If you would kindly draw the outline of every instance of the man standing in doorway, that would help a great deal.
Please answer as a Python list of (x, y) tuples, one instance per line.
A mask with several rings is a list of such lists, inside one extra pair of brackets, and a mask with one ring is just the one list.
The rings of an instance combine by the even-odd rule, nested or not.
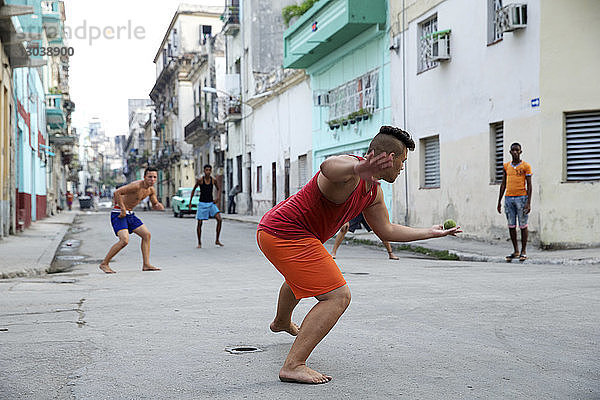
[(109, 263), (115, 255), (127, 245), (129, 241), (129, 235), (133, 232), (142, 238), (141, 249), (143, 259), (142, 271), (156, 271), (161, 270), (149, 264), (150, 242), (151, 236), (149, 231), (143, 223), (133, 212), (133, 208), (139, 204), (141, 200), (148, 196), (153, 206), (153, 210), (164, 210), (164, 206), (157, 199), (154, 184), (157, 179), (157, 169), (152, 167), (147, 167), (144, 173), (144, 179), (132, 182), (117, 189), (114, 194), (113, 199), (113, 209), (111, 213), (111, 222), (115, 235), (120, 239), (117, 243), (113, 245), (99, 267), (104, 272), (108, 274), (116, 272), (110, 268)]
[(240, 187), (239, 185), (235, 185), (231, 190), (228, 197), (228, 213), (231, 214), (235, 214), (236, 212), (236, 206), (235, 197), (241, 192)]
[[(190, 207), (193, 199), (196, 188), (200, 187), (200, 198), (197, 207), (197, 212), (196, 216), (197, 222), (197, 237), (198, 243), (197, 248), (201, 248), (202, 221), (207, 220), (211, 217), (215, 218), (217, 222), (216, 229), (216, 237), (215, 244), (219, 246), (224, 246), (219, 240), (222, 222), (222, 217), (216, 203), (219, 203), (221, 194), (221, 189), (217, 180), (212, 177), (212, 166), (207, 164), (203, 168), (204, 174), (201, 178), (197, 179), (192, 191), (188, 207)], [(213, 200), (213, 186), (216, 188), (217, 192), (216, 200)]]
[[(509, 233), (513, 246), (513, 253), (507, 256), (505, 260), (509, 262), (518, 257), (520, 261), (525, 261), (527, 257), (526, 247), (528, 238), (528, 215), (531, 209), (532, 180), (531, 182), (532, 171), (530, 164), (521, 160), (520, 157), (522, 151), (520, 143), (513, 143), (510, 148), (510, 153), (513, 161), (504, 163), (502, 183), (501, 182), (497, 210), (501, 214), (501, 201), (506, 189), (505, 202), (505, 211), (508, 222)], [(516, 228), (517, 224), (518, 219), (521, 236), (522, 245), (520, 253), (519, 251)]]

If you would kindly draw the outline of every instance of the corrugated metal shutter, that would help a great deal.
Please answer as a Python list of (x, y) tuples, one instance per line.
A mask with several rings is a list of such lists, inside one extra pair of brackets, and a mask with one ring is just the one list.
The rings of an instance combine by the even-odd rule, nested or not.
[(308, 169), (307, 160), (307, 155), (302, 155), (298, 156), (298, 187), (300, 188), (304, 186), (307, 182), (308, 178), (308, 174), (307, 167)]
[(495, 178), (495, 182), (498, 183), (502, 181), (503, 173), (503, 122), (499, 122), (494, 124), (493, 125), (495, 144)]
[(425, 153), (424, 168), (424, 187), (440, 187), (440, 163), (439, 140), (439, 136), (428, 138), (423, 140)]
[(566, 147), (567, 181), (583, 181), (600, 180), (600, 111), (566, 113)]

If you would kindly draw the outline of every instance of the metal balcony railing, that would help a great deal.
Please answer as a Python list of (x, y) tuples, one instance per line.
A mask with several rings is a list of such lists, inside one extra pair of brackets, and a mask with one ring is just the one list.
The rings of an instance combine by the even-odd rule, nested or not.
[(240, 26), (240, 15), (239, 0), (231, 0), (227, 5), (225, 11), (221, 16), (222, 21), (224, 22), (223, 31), (224, 35), (235, 35), (239, 32)]

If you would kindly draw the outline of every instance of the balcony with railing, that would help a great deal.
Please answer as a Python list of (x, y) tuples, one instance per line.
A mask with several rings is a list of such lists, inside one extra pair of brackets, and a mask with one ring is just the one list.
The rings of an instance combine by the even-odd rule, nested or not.
[(242, 118), (242, 103), (240, 99), (232, 97), (228, 98), (230, 99), (225, 99), (225, 115), (224, 122), (239, 122)]
[(62, 131), (66, 130), (66, 121), (65, 114), (63, 108), (64, 99), (62, 94), (46, 94), (46, 121), (49, 129)]
[(239, 0), (229, 0), (226, 6), (225, 12), (221, 15), (221, 19), (224, 23), (223, 28), (223, 33), (226, 35), (235, 35), (239, 32), (240, 28), (240, 13)]
[(387, 17), (386, 12), (386, 0), (321, 0), (314, 5), (291, 26), (284, 32), (284, 68), (291, 68), (302, 69), (310, 66), (328, 55), (368, 29), (380, 25), (385, 25)]
[(41, 1), (42, 17), (42, 22), (50, 44), (60, 44), (64, 41), (63, 34), (63, 25), (59, 1)]
[(220, 132), (219, 126), (216, 124), (208, 121), (205, 115), (199, 115), (184, 127), (185, 135), (185, 142), (192, 145), (201, 146), (207, 142), (212, 137), (216, 137)]

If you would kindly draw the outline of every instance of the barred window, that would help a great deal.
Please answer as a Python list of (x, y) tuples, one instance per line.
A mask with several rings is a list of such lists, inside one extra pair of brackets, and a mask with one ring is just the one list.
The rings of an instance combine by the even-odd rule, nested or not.
[(495, 43), (503, 38), (502, 21), (500, 17), (502, 6), (502, 0), (488, 0), (488, 36), (487, 40), (488, 44)]
[(375, 110), (379, 108), (379, 89), (378, 85), (379, 71), (380, 70), (376, 69), (355, 79), (337, 87), (331, 90), (328, 95), (329, 105), (329, 120), (337, 120), (347, 118), (351, 113), (363, 111), (371, 113)]
[(418, 55), (418, 72), (422, 72), (437, 66), (437, 62), (433, 61), (431, 52), (433, 36), (433, 33), (437, 31), (437, 14), (419, 24)]

